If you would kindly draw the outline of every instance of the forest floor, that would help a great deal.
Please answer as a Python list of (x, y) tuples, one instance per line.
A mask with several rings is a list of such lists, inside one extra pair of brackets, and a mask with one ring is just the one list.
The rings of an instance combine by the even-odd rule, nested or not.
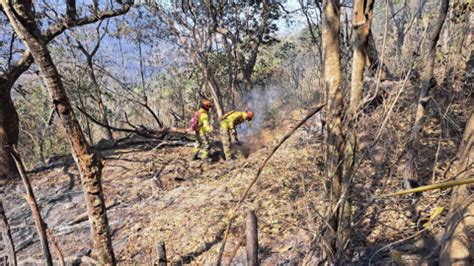
[[(101, 151), (104, 158), (103, 183), (114, 247), (118, 262), (126, 264), (153, 264), (157, 261), (156, 246), (158, 241), (165, 241), (169, 261), (208, 265), (215, 261), (222, 239), (228, 213), (254, 176), (256, 169), (274, 144), (304, 115), (304, 111), (296, 111), (277, 128), (266, 127), (257, 135), (247, 141), (241, 149), (245, 156), (232, 162), (216, 161), (211, 163), (191, 160), (191, 146), (158, 146), (159, 142), (124, 143), (120, 146)], [(401, 88), (402, 81), (384, 84), (387, 102), (362, 115), (358, 138), (360, 147), (353, 186), (353, 234), (350, 246), (352, 264), (367, 264), (373, 255), (379, 250), (372, 262), (383, 265), (402, 259), (406, 264), (435, 260), (449, 206), (450, 189), (427, 192), (419, 196), (373, 199), (377, 195), (402, 189), (401, 167), (403, 163), (404, 146), (413, 120), (414, 106), (415, 93), (403, 93), (378, 141), (375, 137), (388, 111), (389, 104)], [(293, 135), (274, 155), (247, 199), (235, 223), (224, 254), (224, 262), (228, 261), (230, 255), (243, 235), (245, 209), (255, 209), (258, 218), (261, 265), (286, 265), (301, 264), (321, 226), (319, 214), (324, 215), (326, 202), (324, 183), (325, 150), (319, 114)], [(45, 221), (53, 231), (68, 263), (90, 263), (91, 242), (88, 220), (73, 222), (75, 218), (86, 211), (78, 172), (71, 158), (64, 157), (52, 162), (50, 168), (39, 171), (32, 171), (29, 175)], [(446, 180), (450, 164), (455, 157), (466, 119), (472, 109), (472, 93), (466, 98), (466, 91), (457, 91), (451, 99), (444, 98), (440, 89), (432, 107), (422, 139), (417, 166), (420, 185)], [(24, 264), (41, 262), (41, 249), (27, 203), (22, 197), (24, 189), (19, 180), (13, 180), (1, 188), (5, 196), (4, 205), (11, 226), (19, 261)], [(445, 210), (432, 221), (429, 229), (419, 234), (431, 213), (438, 206)], [(233, 262), (237, 266), (245, 263), (245, 248), (240, 248)], [(383, 246), (405, 238), (406, 240), (387, 249)]]

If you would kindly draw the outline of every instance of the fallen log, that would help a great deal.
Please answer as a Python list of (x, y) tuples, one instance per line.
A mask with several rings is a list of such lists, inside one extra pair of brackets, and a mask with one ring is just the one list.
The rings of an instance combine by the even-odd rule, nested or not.
[[(97, 265), (97, 261), (96, 261), (90, 257), (80, 255), (82, 256), (69, 256), (64, 258), (64, 261), (69, 263), (72, 265), (81, 265), (86, 264), (93, 265)], [(35, 258), (29, 257), (19, 262), (20, 265), (41, 265), (43, 261)], [(58, 264), (61, 262), (59, 261), (54, 260), (53, 262), (54, 264)]]
[(158, 144), (158, 145), (153, 148), (153, 150), (159, 149), (164, 147), (167, 146), (172, 146), (170, 147), (179, 146), (185, 146), (194, 145), (191, 142), (187, 141), (165, 141)]
[[(69, 226), (83, 222), (87, 220), (88, 219), (88, 215), (87, 212), (83, 212), (85, 213), (82, 213), (73, 218), (71, 222), (68, 223)], [(107, 210), (120, 204), (115, 200), (106, 203), (106, 210)]]
[(160, 130), (155, 130), (147, 128), (143, 126), (139, 130), (138, 128), (134, 129), (116, 127), (104, 124), (83, 110), (81, 108), (77, 107), (78, 110), (94, 123), (102, 127), (115, 131), (121, 132), (134, 133), (138, 135), (146, 138), (157, 139), (185, 139), (194, 140), (195, 138), (194, 134), (191, 134), (186, 131), (186, 129), (182, 129), (173, 127), (164, 128)]

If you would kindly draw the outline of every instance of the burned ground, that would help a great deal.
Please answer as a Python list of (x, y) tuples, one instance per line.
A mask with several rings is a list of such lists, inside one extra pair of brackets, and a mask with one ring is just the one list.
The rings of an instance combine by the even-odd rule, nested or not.
[[(292, 113), (277, 127), (268, 125), (239, 149), (246, 155), (232, 162), (215, 161), (211, 163), (190, 160), (192, 144), (175, 143), (169, 146), (149, 140), (135, 138), (116, 147), (101, 151), (104, 160), (103, 183), (115, 253), (120, 264), (152, 264), (157, 262), (156, 245), (160, 240), (165, 242), (169, 261), (208, 265), (215, 261), (228, 217), (228, 213), (252, 178), (259, 163), (264, 160), (270, 149), (304, 114), (304, 109)], [(408, 99), (401, 99), (382, 134), (377, 146), (373, 146), (376, 135), (368, 132), (377, 132), (387, 111), (383, 106), (361, 118), (357, 170), (353, 178), (353, 237), (350, 245), (351, 259), (353, 264), (366, 264), (370, 261), (385, 264), (395, 260), (399, 254), (407, 264), (435, 260), (445, 222), (451, 190), (431, 191), (418, 196), (407, 196), (396, 198), (374, 199), (375, 196), (401, 189), (402, 180), (399, 167), (402, 163), (407, 133), (399, 130), (409, 127), (413, 106), (403, 105)], [(245, 209), (255, 209), (259, 220), (260, 258), (263, 265), (303, 263), (313, 241), (320, 234), (321, 216), (325, 216), (327, 200), (324, 185), (325, 149), (320, 120), (316, 116), (301, 128), (276, 152), (248, 197), (234, 225), (224, 256), (225, 263), (244, 232), (243, 214)], [(85, 208), (78, 172), (71, 158), (63, 157), (50, 162), (50, 167), (33, 170), (29, 175), (45, 221), (53, 231), (68, 263), (90, 263), (91, 242), (88, 221), (82, 218)], [(418, 168), (423, 184), (445, 180), (457, 149), (472, 98), (466, 100), (460, 90), (457, 96), (447, 103), (435, 102), (422, 138), (423, 142)], [(11, 226), (20, 263), (41, 263), (41, 250), (29, 208), (22, 196), (23, 187), (19, 180), (13, 180), (3, 186), (5, 210)], [(430, 229), (412, 237), (420, 231), (436, 207), (445, 208)], [(401, 83), (384, 85), (393, 87), (387, 97), (387, 101), (393, 100)], [(234, 261), (237, 265), (245, 262), (244, 248), (240, 248)], [(409, 239), (387, 248), (383, 246), (405, 238)], [(403, 97), (414, 97), (414, 93), (407, 93)]]

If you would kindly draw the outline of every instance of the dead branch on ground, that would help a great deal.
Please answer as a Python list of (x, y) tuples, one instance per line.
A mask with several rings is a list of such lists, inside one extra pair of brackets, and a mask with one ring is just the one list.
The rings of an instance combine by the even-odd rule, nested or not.
[(140, 136), (147, 138), (155, 139), (176, 138), (181, 138), (193, 140), (194, 139), (194, 135), (187, 133), (185, 129), (181, 129), (170, 127), (172, 128), (163, 128), (162, 130), (158, 131), (146, 128), (145, 126), (140, 126), (140, 129), (136, 128), (137, 129), (122, 128), (106, 125), (99, 121), (89, 114), (77, 106), (76, 108), (90, 120), (94, 123), (102, 127), (115, 131), (121, 132), (134, 133)]
[[(68, 225), (72, 225), (80, 223), (85, 221), (88, 219), (88, 215), (87, 212), (83, 212), (85, 213), (82, 213), (73, 218), (71, 222), (68, 223)], [(106, 204), (106, 210), (107, 210), (120, 204), (118, 201), (112, 200), (114, 201), (108, 202)]]

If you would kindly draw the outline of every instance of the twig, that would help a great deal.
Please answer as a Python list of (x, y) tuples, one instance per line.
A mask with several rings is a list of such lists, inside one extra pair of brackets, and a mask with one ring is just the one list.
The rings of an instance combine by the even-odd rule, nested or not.
[(403, 91), (404, 91), (406, 84), (410, 76), (411, 72), (413, 69), (413, 67), (411, 67), (406, 76), (403, 82), (401, 87), (398, 92), (388, 111), (386, 116), (379, 129), (373, 142), (372, 146), (376, 146), (375, 145), (378, 141), (383, 130), (390, 117), (394, 107)]
[[(413, 235), (407, 237), (396, 241), (386, 245), (377, 250), (370, 258), (368, 264), (370, 266), (372, 263), (373, 258), (379, 253), (385, 249), (389, 248), (395, 245), (405, 241), (413, 238), (417, 236), (430, 229), (430, 227), (426, 227)], [(446, 220), (447, 220), (451, 219), (454, 215), (458, 215), (459, 210), (465, 209), (463, 208), (468, 205), (472, 203), (470, 202), (469, 197), (465, 199), (465, 200), (457, 210), (446, 218)], [(439, 220), (435, 222), (434, 221), (433, 226), (440, 223), (444, 220)]]
[(372, 263), (373, 258), (380, 252), (388, 248), (397, 244), (413, 238), (414, 238), (419, 235), (428, 230), (429, 229), (428, 227), (418, 232), (413, 235), (407, 237), (391, 243), (387, 245), (386, 245), (379, 249), (373, 254), (369, 260), (368, 265), (370, 266)]
[(228, 224), (224, 236), (223, 242), (219, 251), (217, 261), (217, 265), (221, 265), (222, 258), (224, 251), (226, 242), (233, 222), (237, 216), (237, 212), (248, 195), (250, 190), (256, 182), (266, 165), (273, 155), (288, 138), (299, 128), (308, 120), (321, 110), (326, 104), (322, 104), (316, 107), (304, 118), (291, 130), (282, 138), (278, 144), (274, 147), (266, 158), (261, 164), (258, 169), (254, 177), (243, 193), (233, 209), (229, 213), (228, 218)]
[(242, 236), (238, 241), (235, 247), (231, 253), (230, 252), (230, 256), (227, 266), (230, 266), (238, 251), (242, 245), (244, 241), (244, 237)]
[[(439, 154), (441, 146), (441, 142), (443, 134), (442, 130), (442, 126), (440, 126), (440, 131), (441, 131), (439, 136), (438, 141), (437, 149), (435, 157), (435, 161), (433, 165), (432, 174), (432, 182), (435, 182), (436, 176), (436, 172), (438, 164)], [(442, 120), (447, 119), (447, 114), (453, 102), (454, 98), (454, 95), (451, 99), (451, 100), (443, 115)], [(433, 99), (434, 103), (437, 104), (436, 100)]]
[[(413, 61), (409, 70), (406, 75), (405, 79), (403, 80), (402, 87), (401, 87), (388, 111), (386, 116), (379, 129), (372, 145), (371, 144), (372, 148), (378, 141), (384, 128), (390, 117), (394, 107), (400, 96), (403, 91), (404, 91), (406, 83), (409, 79), (412, 71), (416, 66), (424, 60), (420, 59), (420, 61), (416, 62), (417, 61)], [(425, 35), (427, 28), (423, 32), (422, 36), (426, 36)]]

